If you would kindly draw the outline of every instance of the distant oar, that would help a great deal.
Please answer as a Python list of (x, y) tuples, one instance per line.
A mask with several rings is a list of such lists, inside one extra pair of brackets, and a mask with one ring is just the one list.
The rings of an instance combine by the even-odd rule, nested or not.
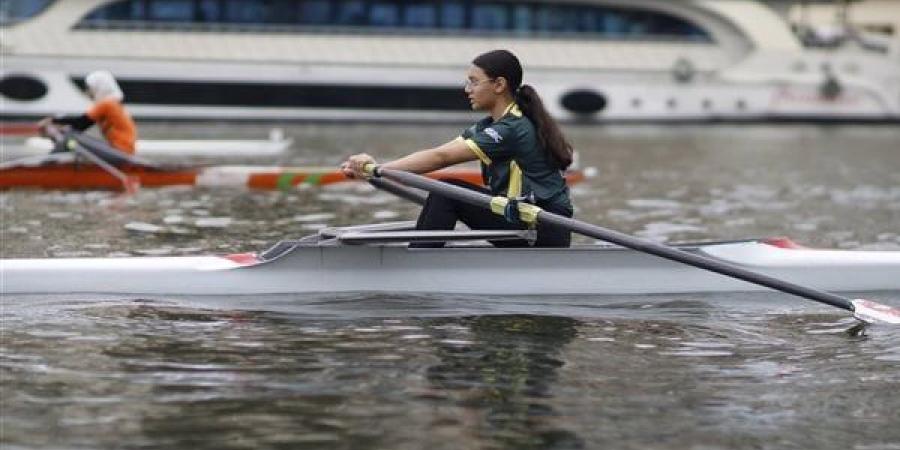
[[(857, 319), (867, 323), (882, 323), (900, 324), (900, 309), (868, 300), (847, 298), (839, 295), (785, 281), (752, 271), (718, 260), (691, 253), (658, 243), (633, 237), (626, 234), (548, 212), (534, 205), (519, 202), (519, 211), (523, 221), (555, 225), (583, 235), (610, 242), (629, 248), (718, 273), (847, 310), (852, 312)], [(467, 189), (429, 179), (412, 173), (373, 166), (366, 167), (375, 177), (383, 177), (413, 187), (439, 194), (502, 214), (509, 200), (504, 197), (493, 197)]]
[(120, 181), (126, 194), (133, 194), (139, 189), (140, 183), (138, 178), (126, 174), (111, 164), (95, 154), (86, 146), (73, 135), (66, 135), (59, 130), (53, 127), (45, 127), (44, 132), (56, 142), (61, 142), (66, 148), (74, 153), (83, 157), (99, 167)]

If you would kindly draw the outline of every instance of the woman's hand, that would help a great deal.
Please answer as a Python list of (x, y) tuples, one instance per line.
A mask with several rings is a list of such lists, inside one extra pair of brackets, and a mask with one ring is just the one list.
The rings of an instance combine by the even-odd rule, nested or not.
[(346, 161), (341, 164), (340, 169), (344, 175), (350, 178), (366, 178), (371, 174), (367, 174), (364, 170), (364, 167), (369, 164), (376, 164), (375, 158), (365, 153), (350, 156)]

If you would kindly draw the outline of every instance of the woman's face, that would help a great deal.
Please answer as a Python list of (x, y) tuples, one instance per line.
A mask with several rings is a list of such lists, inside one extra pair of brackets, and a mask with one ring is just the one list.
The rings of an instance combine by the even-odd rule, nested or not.
[(481, 68), (473, 65), (467, 70), (467, 77), (464, 88), (470, 102), (472, 109), (477, 111), (482, 110), (488, 110), (492, 108), (502, 92), (499, 86), (498, 79), (489, 77)]

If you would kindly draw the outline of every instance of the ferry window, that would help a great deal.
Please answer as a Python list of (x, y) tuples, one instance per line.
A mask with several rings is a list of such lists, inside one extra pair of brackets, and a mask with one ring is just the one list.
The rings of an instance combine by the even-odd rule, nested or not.
[(556, 5), (548, 5), (538, 9), (535, 22), (537, 30), (541, 31), (562, 32), (572, 32), (577, 31), (577, 27), (579, 16), (578, 12), (575, 8)]
[(199, 0), (197, 4), (197, 15), (196, 17), (197, 21), (207, 23), (212, 23), (220, 21), (221, 17), (220, 13), (221, 9), (219, 0)]
[(190, 0), (155, 0), (148, 4), (150, 5), (149, 15), (151, 20), (164, 21), (189, 21), (193, 20), (193, 2)]
[(298, 11), (297, 2), (294, 0), (267, 0), (268, 5), (267, 16), (265, 22), (275, 24), (296, 24), (298, 20)]
[(505, 5), (495, 4), (484, 4), (482, 5), (473, 5), (472, 9), (471, 24), (471, 28), (477, 30), (504, 30), (508, 28), (508, 10)]
[(307, 0), (302, 3), (300, 7), (300, 16), (299, 21), (302, 24), (317, 25), (326, 25), (330, 23), (331, 11), (331, 4), (329, 0)]
[(457, 29), (464, 28), (466, 24), (466, 10), (464, 6), (461, 2), (454, 2), (445, 2), (441, 5), (440, 20), (440, 27), (446, 29)]
[(626, 34), (627, 28), (627, 21), (623, 13), (615, 11), (609, 11), (603, 15), (602, 23), (602, 27), (599, 31), (608, 35), (622, 35)]
[(354, 0), (344, 0), (338, 5), (337, 24), (342, 25), (366, 25), (366, 5), (364, 1)]
[(225, 11), (225, 21), (235, 23), (263, 23), (266, 16), (265, 9), (266, 5), (260, 2), (250, 2), (243, 0), (227, 0)]
[(411, 4), (408, 4), (405, 9), (405, 16), (404, 25), (409, 27), (424, 28), (432, 28), (436, 27), (437, 17), (436, 5), (429, 3), (415, 3)]
[[(120, 22), (177, 22), (181, 24), (198, 24), (197, 30), (221, 30), (221, 27), (204, 27), (205, 24), (233, 25), (239, 28), (244, 24), (258, 25), (262, 31), (265, 26), (293, 25), (299, 31), (318, 32), (343, 27), (342, 33), (353, 33), (368, 26), (415, 33), (421, 29), (449, 32), (453, 30), (469, 30), (488, 33), (507, 32), (515, 36), (542, 35), (575, 35), (586, 38), (660, 38), (693, 41), (712, 41), (711, 35), (696, 25), (675, 15), (635, 7), (569, 2), (539, 2), (532, 0), (513, 2), (478, 2), (471, 0), (208, 0), (120, 0), (103, 4), (86, 16), (79, 25), (91, 28), (116, 27), (122, 29), (141, 29), (148, 25), (134, 25), (124, 28)], [(36, 14), (53, 0), (0, 0), (0, 18), (6, 23), (15, 18)]]
[(594, 32), (601, 29), (600, 25), (602, 16), (598, 11), (591, 9), (587, 9), (580, 12), (578, 20), (578, 30), (582, 32), (588, 32), (586, 33)]
[(532, 30), (532, 8), (528, 5), (517, 5), (513, 7), (513, 29), (522, 32), (527, 32)]
[(399, 9), (398, 4), (385, 2), (376, 2), (371, 5), (369, 17), (370, 17), (370, 24), (376, 26), (391, 27), (395, 27), (399, 25)]
[(122, 1), (113, 3), (94, 11), (86, 17), (86, 20), (93, 21), (141, 21), (146, 19), (146, 2), (143, 0), (133, 0), (131, 1)]
[(53, 0), (2, 0), (0, 3), (0, 25), (6, 25), (25, 20), (35, 16), (44, 10)]

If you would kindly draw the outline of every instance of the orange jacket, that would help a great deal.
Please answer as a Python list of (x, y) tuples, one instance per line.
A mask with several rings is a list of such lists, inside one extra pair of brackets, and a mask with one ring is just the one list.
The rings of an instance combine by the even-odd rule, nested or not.
[(95, 103), (86, 113), (93, 121), (97, 123), (106, 139), (111, 145), (117, 149), (129, 154), (134, 154), (137, 131), (134, 121), (125, 109), (123, 104), (113, 99), (106, 99)]

